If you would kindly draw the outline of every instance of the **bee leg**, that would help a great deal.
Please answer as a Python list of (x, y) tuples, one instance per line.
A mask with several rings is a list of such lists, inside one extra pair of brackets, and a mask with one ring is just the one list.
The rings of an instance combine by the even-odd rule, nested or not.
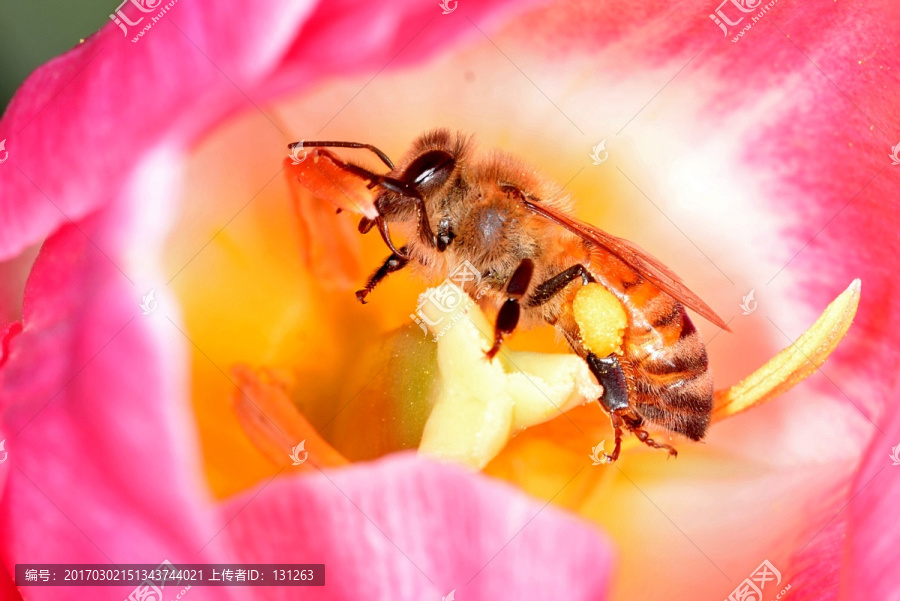
[(614, 443), (614, 448), (612, 453), (607, 455), (607, 461), (611, 463), (615, 462), (618, 458), (620, 454), (622, 441), (623, 429), (625, 425), (624, 421), (617, 413), (611, 413), (610, 417), (614, 431), (615, 440)]
[[(337, 166), (357, 176), (369, 181), (368, 187), (380, 186), (385, 189), (396, 193), (402, 196), (412, 199), (415, 203), (419, 218), (419, 233), (424, 241), (434, 247), (438, 247), (439, 240), (432, 230), (424, 201), (419, 191), (414, 184), (398, 179), (378, 174), (356, 165), (335, 160)], [(382, 228), (382, 235), (388, 242), (389, 238), (384, 232), (387, 226), (382, 227), (379, 222), (378, 226)], [(383, 215), (379, 215), (378, 219), (383, 220)], [(379, 210), (383, 207), (376, 206)], [(391, 250), (396, 253), (393, 248)]]
[(602, 359), (591, 352), (587, 352), (585, 359), (590, 370), (596, 378), (603, 389), (599, 402), (606, 412), (612, 416), (617, 412), (630, 409), (626, 376), (616, 356), (612, 355)]
[(394, 255), (404, 259), (408, 259), (405, 246), (401, 249), (397, 249), (392, 241), (387, 223), (383, 216), (379, 215), (372, 219), (366, 217), (362, 217), (358, 225), (358, 231), (362, 234), (366, 234), (376, 225), (381, 236), (386, 245), (392, 253)]
[(631, 431), (646, 445), (656, 449), (666, 450), (670, 456), (677, 457), (678, 453), (676, 449), (670, 445), (657, 442), (650, 438), (648, 433), (641, 429), (635, 429)]
[(520, 300), (528, 289), (533, 274), (534, 264), (531, 259), (523, 259), (508, 281), (506, 287), (507, 299), (500, 309), (496, 319), (493, 345), (486, 353), (488, 360), (492, 360), (499, 350), (504, 337), (514, 331), (518, 323), (520, 315)]
[(535, 287), (526, 304), (530, 307), (536, 307), (542, 305), (550, 300), (564, 289), (571, 282), (580, 277), (584, 285), (595, 281), (594, 277), (590, 274), (585, 266), (581, 264), (576, 264), (561, 272)]
[(677, 456), (677, 450), (673, 447), (667, 444), (657, 442), (653, 440), (648, 432), (640, 427), (643, 423), (643, 419), (634, 413), (633, 409), (629, 409), (621, 412), (622, 417), (624, 420), (626, 429), (633, 433), (642, 443), (653, 448), (658, 449), (665, 450), (673, 457)]
[(627, 381), (625, 374), (615, 354), (601, 359), (593, 353), (589, 352), (584, 356), (589, 368), (603, 388), (602, 394), (599, 401), (604, 410), (609, 414), (615, 433), (615, 449), (609, 457), (611, 462), (618, 458), (623, 428), (631, 432), (644, 444), (653, 448), (666, 450), (672, 456), (677, 456), (677, 451), (672, 446), (654, 441), (650, 436), (648, 432), (641, 428), (644, 420), (635, 413), (629, 403)]
[(407, 265), (409, 260), (406, 256), (407, 246), (399, 248), (400, 254), (391, 254), (377, 270), (371, 275), (366, 284), (365, 288), (356, 292), (356, 297), (359, 302), (366, 304), (365, 298), (387, 275), (401, 269)]
[[(381, 236), (387, 247), (391, 250), (392, 254), (405, 259), (409, 258), (405, 251), (402, 251), (396, 248), (391, 238), (387, 223), (382, 216), (379, 216), (374, 219), (373, 223), (377, 225)], [(362, 230), (362, 222), (360, 228)]]

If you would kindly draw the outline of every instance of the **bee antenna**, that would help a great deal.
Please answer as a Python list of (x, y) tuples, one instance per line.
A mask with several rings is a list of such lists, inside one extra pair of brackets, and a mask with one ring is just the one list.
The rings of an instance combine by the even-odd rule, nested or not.
[(382, 151), (373, 145), (353, 142), (335, 141), (301, 141), (289, 144), (288, 147), (292, 152), (295, 148), (318, 147), (330, 147), (353, 148), (364, 149), (372, 151), (383, 162), (393, 171), (394, 165), (390, 158)]

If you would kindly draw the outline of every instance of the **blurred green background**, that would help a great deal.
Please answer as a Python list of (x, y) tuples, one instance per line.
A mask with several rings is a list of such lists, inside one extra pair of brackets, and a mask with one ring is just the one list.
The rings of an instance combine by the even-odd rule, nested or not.
[(80, 0), (76, 2), (60, 0), (0, 0), (0, 111), (4, 111), (15, 91), (26, 77), (40, 65), (78, 44), (80, 39), (88, 36), (110, 21), (108, 15), (114, 11), (121, 0)]

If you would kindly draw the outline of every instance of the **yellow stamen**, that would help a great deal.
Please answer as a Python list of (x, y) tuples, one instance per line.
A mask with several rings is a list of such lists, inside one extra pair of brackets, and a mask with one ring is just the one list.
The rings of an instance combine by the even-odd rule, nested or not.
[(786, 348), (755, 372), (738, 384), (727, 389), (716, 392), (713, 421), (718, 421), (761, 404), (787, 391), (817, 370), (834, 350), (848, 330), (856, 313), (860, 296), (861, 282), (856, 278), (849, 287), (830, 304), (816, 322), (794, 343)]
[(290, 400), (286, 393), (289, 383), (285, 382), (273, 370), (264, 370), (258, 373), (243, 365), (235, 365), (231, 370), (239, 389), (233, 395), (234, 409), (243, 428), (252, 442), (268, 460), (278, 466), (292, 465), (290, 454), (293, 447), (305, 440), (304, 449), (309, 454), (303, 464), (291, 467), (295, 469), (309, 469), (315, 466), (323, 467), (344, 465), (350, 462), (326, 442)]
[(598, 396), (600, 391), (583, 360), (572, 354), (553, 354), (511, 351), (505, 348), (493, 361), (488, 361), (484, 352), (489, 348), (493, 329), (477, 306), (460, 290), (456, 289), (466, 300), (455, 313), (426, 315), (430, 330), (438, 339), (437, 361), (440, 374), (432, 411), (426, 423), (419, 449), (423, 453), (481, 469), (502, 449), (513, 435), (525, 428), (548, 421), (568, 410)]

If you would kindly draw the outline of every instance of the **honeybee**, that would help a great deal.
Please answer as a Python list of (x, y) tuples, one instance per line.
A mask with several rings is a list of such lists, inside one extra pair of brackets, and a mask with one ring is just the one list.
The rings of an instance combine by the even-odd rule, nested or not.
[[(545, 324), (555, 325), (578, 355), (584, 359), (604, 391), (598, 401), (610, 417), (616, 442), (608, 460), (617, 460), (624, 430), (633, 433), (642, 443), (677, 456), (676, 448), (653, 440), (643, 426), (650, 423), (697, 441), (705, 437), (713, 405), (713, 386), (704, 343), (686, 311), (686, 306), (727, 331), (724, 321), (661, 262), (629, 242), (572, 217), (571, 200), (533, 169), (505, 153), (478, 153), (471, 138), (441, 128), (421, 135), (396, 166), (383, 152), (370, 144), (330, 141), (302, 141), (289, 145), (293, 160), (284, 161), (290, 175), (317, 196), (363, 215), (358, 227), (362, 234), (377, 229), (391, 253), (356, 294), (361, 303), (390, 274), (410, 266), (434, 282), (468, 262), (480, 272), (479, 305), (496, 313), (492, 346), (485, 353), (492, 360), (505, 338), (517, 328)], [(612, 293), (623, 306), (628, 317), (621, 352), (601, 358), (584, 347), (571, 307), (578, 287), (596, 281)], [(341, 158), (326, 147), (362, 149), (373, 152), (390, 170), (382, 175)], [(468, 295), (475, 297), (475, 280), (462, 284)], [(393, 240), (398, 234), (406, 242), (399, 247)]]

